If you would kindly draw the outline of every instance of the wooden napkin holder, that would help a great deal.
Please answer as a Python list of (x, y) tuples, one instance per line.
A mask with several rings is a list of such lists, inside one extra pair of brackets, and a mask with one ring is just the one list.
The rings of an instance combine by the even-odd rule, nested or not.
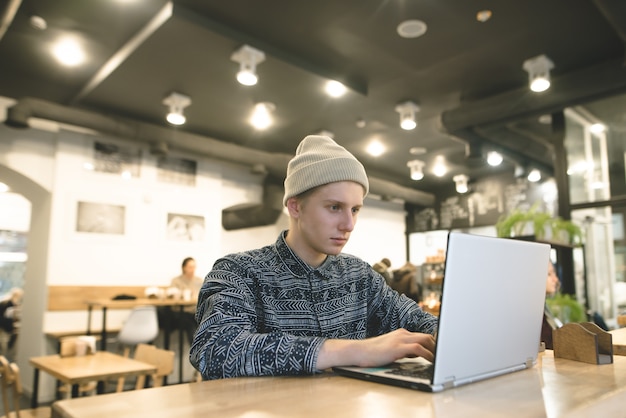
[(563, 358), (593, 364), (608, 364), (613, 363), (613, 354), (612, 335), (591, 322), (584, 322), (582, 323), (569, 323), (560, 328), (553, 330), (553, 349), (555, 358)]

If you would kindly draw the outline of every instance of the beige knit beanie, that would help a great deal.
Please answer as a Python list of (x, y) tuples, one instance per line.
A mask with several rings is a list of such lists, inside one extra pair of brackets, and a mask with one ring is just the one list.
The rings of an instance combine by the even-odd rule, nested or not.
[(315, 187), (330, 183), (344, 181), (351, 181), (361, 184), (365, 190), (364, 197), (369, 192), (369, 182), (363, 165), (349, 152), (330, 138), (325, 136), (311, 135), (304, 138), (296, 149), (296, 155), (289, 161), (286, 178), (284, 183), (285, 193), (283, 201), (284, 206), (290, 197), (296, 196)]

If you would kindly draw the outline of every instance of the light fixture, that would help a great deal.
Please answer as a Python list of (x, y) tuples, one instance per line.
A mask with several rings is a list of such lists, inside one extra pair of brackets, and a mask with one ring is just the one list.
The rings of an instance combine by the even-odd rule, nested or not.
[(369, 143), (369, 144), (366, 149), (366, 150), (370, 155), (374, 157), (378, 157), (386, 152), (386, 148), (379, 140), (375, 139)]
[(467, 175), (461, 174), (453, 177), (453, 180), (455, 184), (457, 193), (467, 193), (469, 189), (468, 186), (468, 182), (469, 178)]
[(264, 130), (270, 127), (273, 122), (272, 113), (275, 109), (275, 104), (268, 102), (260, 102), (255, 105), (250, 121), (253, 127), (258, 130)]
[(163, 100), (163, 104), (169, 107), (169, 111), (166, 117), (166, 119), (170, 124), (175, 125), (181, 125), (186, 122), (186, 118), (183, 113), (184, 108), (190, 105), (191, 101), (190, 97), (184, 95), (173, 91), (170, 95)]
[(438, 177), (442, 177), (447, 173), (448, 169), (445, 163), (444, 159), (441, 155), (436, 157), (435, 163), (432, 170), (433, 174)]
[(395, 111), (400, 114), (400, 125), (402, 129), (407, 130), (411, 130), (416, 128), (417, 124), (415, 117), (415, 113), (419, 111), (419, 106), (411, 101), (407, 101), (396, 106)]
[(540, 179), (541, 181), (541, 174), (539, 170), (537, 169), (532, 169), (529, 173), (527, 177), (528, 181), (533, 182), (538, 182)]
[(546, 55), (540, 55), (523, 62), (523, 69), (528, 72), (529, 76), (530, 89), (535, 92), (542, 92), (546, 90), (550, 87), (550, 70), (555, 67), (553, 63)]
[(488, 21), (492, 16), (492, 11), (488, 9), (484, 9), (486, 10), (481, 10), (477, 12), (476, 16), (476, 20), (481, 23), (484, 23)]
[(418, 160), (412, 160), (407, 162), (407, 166), (409, 167), (410, 171), (410, 176), (412, 180), (420, 180), (424, 178), (424, 175), (423, 168), (425, 164), (424, 161)]
[(343, 96), (347, 91), (347, 89), (345, 85), (335, 80), (329, 80), (326, 84), (325, 86), (325, 90), (328, 95), (334, 98), (338, 98)]
[(589, 126), (589, 131), (594, 134), (598, 134), (602, 133), (606, 131), (606, 125), (605, 125), (601, 123), (595, 123)]
[(265, 53), (248, 45), (243, 45), (231, 55), (231, 60), (240, 63), (240, 68), (237, 77), (238, 82), (243, 85), (250, 86), (257, 84), (258, 78), (256, 72), (256, 66), (265, 60)]
[(0, 182), (0, 193), (8, 192), (9, 190), (9, 186), (7, 184)]
[(498, 166), (502, 163), (503, 159), (503, 156), (498, 152), (494, 151), (490, 151), (487, 155), (487, 161), (490, 166)]
[(69, 67), (74, 67), (84, 62), (85, 58), (85, 53), (83, 49), (76, 39), (71, 37), (67, 37), (59, 40), (53, 47), (52, 52), (55, 58), (62, 64)]
[(419, 37), (423, 35), (427, 32), (427, 24), (420, 20), (415, 19), (412, 19), (401, 22), (397, 27), (397, 32), (399, 36), (406, 39), (410, 39)]

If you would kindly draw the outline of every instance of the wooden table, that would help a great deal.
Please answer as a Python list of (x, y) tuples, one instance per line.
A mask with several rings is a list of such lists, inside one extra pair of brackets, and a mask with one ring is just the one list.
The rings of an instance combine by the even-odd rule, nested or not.
[(222, 418), (243, 417), (273, 418), (296, 417), (340, 417), (344, 418), (393, 417), (509, 417), (604, 417), (623, 416), (626, 403), (626, 357), (616, 356), (613, 364), (599, 366), (563, 359), (554, 359), (551, 350), (541, 354), (536, 367), (434, 394), (342, 377), (329, 373), (316, 376), (290, 377), (238, 378), (177, 385), (84, 398), (58, 401), (53, 404), (53, 418), (96, 418), (149, 416), (153, 418), (218, 416)]
[[(31, 406), (36, 409), (38, 401), (39, 372), (41, 370), (51, 375), (61, 382), (72, 385), (72, 396), (77, 396), (78, 384), (94, 381), (102, 382), (106, 380), (132, 376), (150, 374), (156, 372), (156, 366), (138, 361), (112, 353), (99, 351), (92, 355), (68, 357), (62, 357), (58, 354), (31, 358), (29, 362), (34, 368), (33, 391), (31, 401)], [(99, 392), (102, 392), (103, 384), (99, 384)]]
[(610, 331), (612, 335), (612, 339), (613, 349), (614, 355), (626, 356), (626, 327), (620, 328)]
[[(197, 300), (188, 300), (164, 298), (165, 299), (151, 298), (140, 298), (136, 299), (119, 300), (105, 299), (99, 299), (87, 300), (88, 312), (87, 335), (91, 335), (91, 317), (93, 308), (102, 308), (102, 321), (100, 347), (102, 351), (106, 351), (107, 331), (107, 309), (131, 309), (135, 307), (148, 305), (171, 308), (178, 307), (181, 313), (185, 307), (197, 306)], [(178, 355), (179, 365), (179, 383), (182, 382), (183, 358), (182, 348), (183, 346), (183, 334), (182, 329), (179, 329), (179, 351)], [(164, 348), (169, 350), (170, 344), (169, 331), (166, 331), (164, 341)]]

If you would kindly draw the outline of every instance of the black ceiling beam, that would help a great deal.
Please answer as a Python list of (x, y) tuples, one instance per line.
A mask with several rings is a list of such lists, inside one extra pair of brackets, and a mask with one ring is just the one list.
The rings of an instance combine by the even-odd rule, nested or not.
[(553, 78), (552, 85), (548, 91), (539, 94), (531, 92), (527, 86), (483, 99), (477, 101), (465, 103), (456, 108), (442, 113), (441, 118), (442, 125), (448, 133), (454, 135), (472, 127), (484, 125), (505, 124), (519, 120), (556, 112), (568, 107), (611, 96), (626, 91), (626, 68), (623, 64), (622, 58), (605, 62)]
[(324, 67), (315, 63), (296, 53), (279, 48), (263, 40), (218, 21), (199, 14), (174, 2), (174, 16), (181, 18), (196, 24), (230, 39), (249, 45), (262, 51), (268, 55), (301, 69), (305, 71), (330, 80), (335, 80), (340, 82), (353, 91), (367, 97), (368, 89), (367, 82)]

